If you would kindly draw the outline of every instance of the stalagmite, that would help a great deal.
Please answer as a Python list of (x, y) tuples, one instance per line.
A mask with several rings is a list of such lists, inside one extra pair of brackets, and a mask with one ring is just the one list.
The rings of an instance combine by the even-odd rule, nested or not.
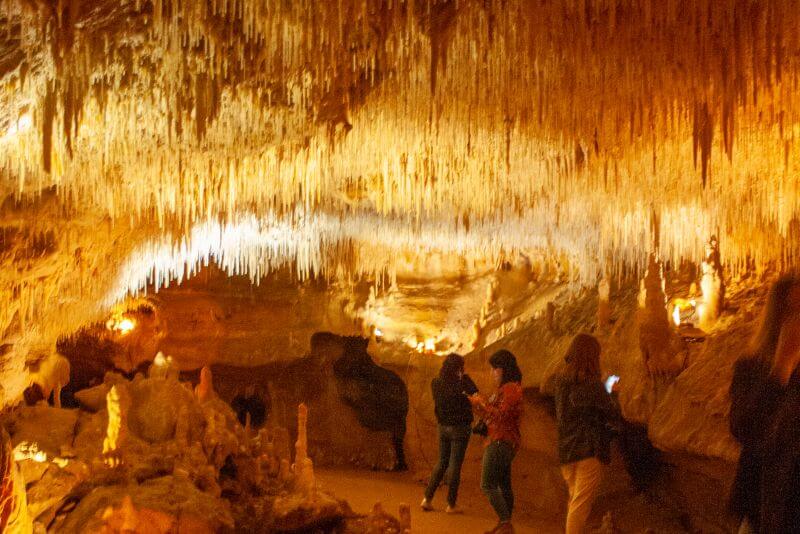
[(297, 428), (298, 436), (295, 446), (295, 461), (293, 467), (293, 471), (295, 475), (295, 487), (300, 491), (308, 495), (312, 495), (316, 488), (316, 484), (315, 480), (312, 460), (307, 456), (307, 423), (308, 411), (306, 405), (302, 403), (298, 407), (298, 424)]
[(33, 523), (28, 511), (25, 483), (19, 468), (15, 462), (11, 439), (5, 429), (0, 426), (0, 532), (11, 534), (31, 534), (33, 530)]
[(662, 266), (655, 253), (651, 253), (643, 283), (645, 295), (644, 307), (639, 309), (638, 313), (639, 323), (639, 344), (642, 357), (647, 370), (651, 377), (665, 376), (670, 377), (677, 375), (683, 370), (685, 356), (682, 341), (676, 335), (671, 328), (666, 307), (666, 297), (664, 293)]
[(209, 366), (203, 366), (200, 373), (200, 382), (195, 388), (195, 394), (200, 401), (200, 402), (204, 402), (215, 397), (215, 393), (213, 385), (213, 376)]
[(702, 291), (703, 301), (699, 310), (701, 329), (711, 329), (722, 310), (724, 303), (725, 286), (723, 271), (720, 258), (719, 246), (716, 237), (712, 236), (706, 245), (705, 250), (706, 255), (701, 265), (701, 273), (700, 287)]
[(106, 436), (103, 442), (103, 453), (107, 464), (111, 467), (116, 467), (122, 463), (122, 455), (128, 430), (127, 427), (127, 421), (129, 402), (128, 394), (124, 386), (116, 383), (109, 391), (107, 395), (107, 404), (108, 420)]

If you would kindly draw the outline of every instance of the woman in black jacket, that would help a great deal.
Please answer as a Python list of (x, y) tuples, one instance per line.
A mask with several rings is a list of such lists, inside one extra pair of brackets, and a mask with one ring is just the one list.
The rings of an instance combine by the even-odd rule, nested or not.
[(798, 422), (795, 412), (800, 404), (797, 378), (793, 379), (800, 357), (800, 278), (788, 276), (780, 279), (771, 289), (765, 309), (759, 333), (754, 339), (754, 348), (735, 364), (730, 391), (731, 406), (729, 419), (731, 432), (742, 446), (730, 498), (730, 510), (741, 522), (739, 533), (770, 532), (792, 532), (794, 520), (800, 520), (797, 472), (800, 466), (792, 457), (800, 447), (800, 438), (795, 430)]
[(473, 418), (471, 405), (467, 397), (479, 391), (470, 377), (464, 373), (464, 358), (458, 354), (452, 353), (445, 358), (438, 377), (434, 378), (431, 384), (438, 426), (439, 442), (439, 460), (433, 471), (421, 505), (422, 509), (428, 511), (433, 509), (431, 502), (436, 490), (447, 471), (449, 484), (447, 513), (458, 513), (456, 502), (460, 480), (460, 473), (470, 436)]
[(582, 534), (605, 470), (604, 465), (610, 462), (610, 447), (613, 434), (610, 429), (618, 425), (621, 418), (617, 405), (602, 383), (599, 357), (601, 349), (598, 339), (588, 334), (578, 334), (573, 340), (565, 356), (566, 370), (563, 376), (558, 379), (555, 398), (558, 434), (558, 453), (562, 474), (567, 485), (569, 497), (566, 525), (566, 534)]

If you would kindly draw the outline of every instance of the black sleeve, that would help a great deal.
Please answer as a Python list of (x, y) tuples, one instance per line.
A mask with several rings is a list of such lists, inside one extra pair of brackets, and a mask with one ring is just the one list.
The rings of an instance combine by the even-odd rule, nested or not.
[(471, 377), (465, 373), (462, 377), (462, 391), (469, 396), (474, 394), (478, 392), (478, 389)]
[(766, 371), (757, 360), (747, 359), (736, 362), (729, 392), (731, 403), (729, 421), (731, 434), (742, 444), (759, 440), (765, 429), (765, 422), (770, 421), (780, 399), (783, 389), (776, 381), (771, 379)]

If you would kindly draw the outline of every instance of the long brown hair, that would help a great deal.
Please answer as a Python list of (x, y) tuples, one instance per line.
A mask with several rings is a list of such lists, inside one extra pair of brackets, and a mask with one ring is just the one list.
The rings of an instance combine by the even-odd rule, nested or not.
[(775, 355), (781, 331), (784, 323), (791, 311), (788, 302), (789, 297), (793, 288), (800, 283), (800, 279), (795, 275), (784, 275), (771, 287), (763, 313), (759, 330), (752, 340), (750, 356), (759, 359), (766, 365), (771, 365)]
[(565, 375), (570, 381), (589, 383), (601, 381), (601, 375), (599, 359), (601, 348), (599, 342), (594, 336), (584, 333), (580, 333), (574, 337), (565, 355), (566, 369)]
[(464, 357), (456, 353), (450, 353), (444, 360), (440, 370), (439, 377), (446, 382), (455, 383), (459, 381), (460, 377), (459, 373), (464, 369)]

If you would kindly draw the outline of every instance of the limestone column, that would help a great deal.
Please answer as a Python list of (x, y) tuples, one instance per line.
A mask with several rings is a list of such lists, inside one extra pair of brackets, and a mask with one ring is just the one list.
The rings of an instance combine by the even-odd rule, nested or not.
[(28, 512), (25, 484), (20, 471), (15, 461), (11, 440), (5, 429), (0, 426), (0, 475), (2, 479), (0, 483), (0, 532), (11, 534), (31, 534), (33, 530), (32, 520)]
[(706, 244), (706, 255), (701, 267), (702, 272), (700, 284), (703, 300), (700, 312), (700, 327), (706, 329), (711, 328), (721, 312), (724, 302), (725, 287), (717, 237), (713, 235)]

